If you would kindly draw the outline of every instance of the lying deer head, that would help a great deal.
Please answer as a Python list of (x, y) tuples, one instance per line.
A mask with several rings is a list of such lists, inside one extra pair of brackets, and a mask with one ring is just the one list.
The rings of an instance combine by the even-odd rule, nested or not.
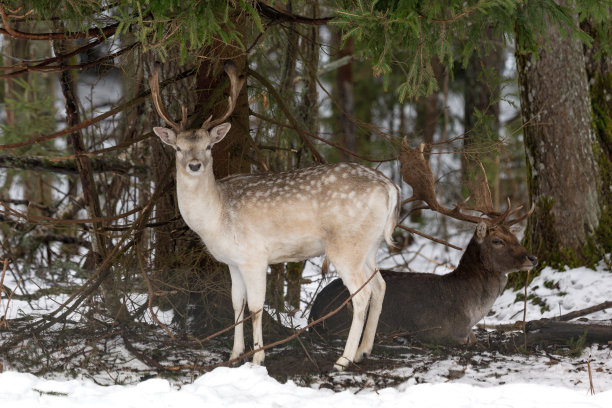
[(527, 252), (527, 251), (520, 243), (513, 232), (505, 224), (490, 225), (485, 221), (481, 221), (478, 225), (474, 234), (474, 241), (478, 244), (480, 261), (486, 270), (502, 274), (506, 274), (517, 271), (531, 269), (537, 265), (537, 258)]
[(171, 128), (157, 127), (153, 128), (155, 134), (165, 143), (173, 147), (176, 151), (177, 167), (181, 171), (189, 175), (198, 175), (212, 165), (212, 156), (211, 152), (212, 146), (222, 140), (230, 129), (231, 123), (221, 123), (227, 119), (234, 109), (241, 89), (245, 81), (244, 77), (237, 75), (237, 69), (233, 61), (227, 61), (224, 66), (225, 71), (230, 79), (230, 94), (228, 98), (228, 106), (225, 113), (214, 121), (211, 115), (202, 125), (200, 129), (187, 130), (187, 108), (182, 105), (182, 120), (178, 123), (171, 119), (161, 100), (159, 80), (159, 66), (155, 67), (153, 74), (149, 80), (154, 105), (158, 113)]

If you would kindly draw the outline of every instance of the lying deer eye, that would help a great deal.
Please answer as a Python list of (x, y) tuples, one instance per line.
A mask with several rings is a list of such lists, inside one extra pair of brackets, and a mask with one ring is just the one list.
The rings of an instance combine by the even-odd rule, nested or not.
[(502, 245), (505, 243), (501, 240), (497, 239), (493, 239), (492, 242), (495, 245)]

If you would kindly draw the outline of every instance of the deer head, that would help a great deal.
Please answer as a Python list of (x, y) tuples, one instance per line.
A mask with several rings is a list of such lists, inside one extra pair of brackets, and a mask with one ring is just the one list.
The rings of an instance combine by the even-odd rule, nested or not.
[(238, 76), (235, 64), (231, 61), (227, 61), (224, 65), (224, 69), (230, 80), (230, 94), (228, 98), (228, 107), (223, 115), (214, 120), (212, 115), (203, 123), (200, 129), (186, 129), (187, 123), (187, 110), (185, 106), (181, 106), (182, 118), (180, 122), (173, 121), (163, 105), (160, 93), (159, 74), (159, 65), (155, 66), (153, 74), (149, 80), (153, 103), (160, 116), (171, 128), (157, 127), (153, 128), (154, 133), (165, 143), (173, 147), (176, 151), (177, 167), (181, 172), (190, 175), (199, 175), (208, 167), (212, 165), (212, 146), (222, 140), (230, 129), (231, 124), (222, 122), (227, 119), (233, 111), (241, 89), (245, 81), (244, 76)]
[(478, 225), (474, 234), (474, 240), (479, 248), (479, 258), (486, 270), (505, 275), (509, 273), (524, 270), (531, 269), (536, 266), (538, 262), (536, 257), (528, 253), (508, 226), (501, 224), (491, 226), (482, 220)]

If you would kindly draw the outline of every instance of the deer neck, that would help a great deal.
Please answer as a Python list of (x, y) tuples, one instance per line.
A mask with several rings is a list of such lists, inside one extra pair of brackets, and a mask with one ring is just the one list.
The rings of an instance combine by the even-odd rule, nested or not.
[(494, 271), (489, 270), (481, 261), (480, 247), (473, 238), (469, 244), (457, 267), (450, 278), (454, 281), (454, 287), (458, 288), (462, 296), (462, 309), (470, 321), (470, 326), (472, 326), (482, 319), (490, 310), (498, 296), (501, 294), (507, 282), (507, 277)]
[(472, 239), (461, 259), (458, 266), (452, 274), (454, 278), (464, 286), (466, 291), (479, 294), (473, 298), (478, 298), (480, 302), (492, 304), (497, 297), (501, 294), (507, 282), (507, 277), (495, 271), (489, 270), (481, 261), (480, 247), (476, 241)]
[(204, 241), (209, 234), (214, 234), (220, 227), (222, 216), (222, 206), (220, 192), (214, 177), (212, 166), (209, 165), (200, 175), (196, 176), (187, 174), (185, 170), (177, 166), (177, 194), (179, 209), (182, 216), (189, 227), (197, 233)]

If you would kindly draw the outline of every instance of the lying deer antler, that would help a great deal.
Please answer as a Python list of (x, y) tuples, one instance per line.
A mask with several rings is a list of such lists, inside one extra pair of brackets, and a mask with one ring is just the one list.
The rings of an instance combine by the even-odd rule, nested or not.
[[(482, 172), (475, 183), (470, 183), (468, 187), (476, 205), (468, 208), (457, 203), (453, 209), (447, 208), (438, 203), (434, 188), (434, 177), (429, 163), (424, 157), (423, 153), (425, 146), (422, 142), (417, 149), (410, 148), (405, 138), (402, 143), (402, 150), (400, 154), (401, 172), (403, 180), (413, 188), (413, 195), (406, 202), (421, 200), (427, 204), (429, 209), (459, 220), (477, 223), (484, 221), (490, 225), (497, 225), (502, 224), (511, 225), (523, 220), (533, 212), (534, 205), (527, 214), (512, 220), (506, 221), (508, 217), (512, 216), (522, 209), (522, 205), (513, 209), (509, 198), (507, 210), (501, 213), (493, 209), (490, 189), (487, 182), (485, 172), (481, 163), (480, 167)], [(488, 217), (477, 216), (464, 213), (462, 210), (471, 210), (479, 212)]]

